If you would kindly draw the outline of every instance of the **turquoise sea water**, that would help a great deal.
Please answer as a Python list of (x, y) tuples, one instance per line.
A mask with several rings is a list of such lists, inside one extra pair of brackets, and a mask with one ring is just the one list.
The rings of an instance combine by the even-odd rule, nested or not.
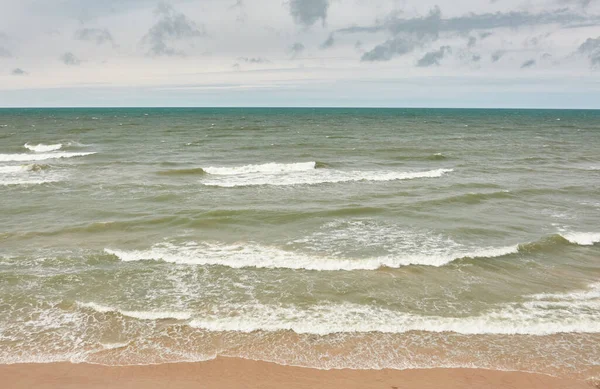
[(219, 354), (321, 368), (394, 368), (460, 366), (520, 370), (586, 377), (600, 372), (600, 111), (370, 109), (155, 109), (0, 109), (0, 362), (84, 361), (108, 364), (137, 364), (210, 359)]

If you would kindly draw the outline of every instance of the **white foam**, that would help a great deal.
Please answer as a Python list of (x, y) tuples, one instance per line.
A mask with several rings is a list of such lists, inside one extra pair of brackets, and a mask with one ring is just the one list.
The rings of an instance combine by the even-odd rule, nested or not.
[(29, 150), (36, 152), (45, 152), (56, 151), (62, 148), (62, 144), (51, 144), (47, 145), (43, 144), (34, 145), (30, 145), (27, 143), (23, 146)]
[(564, 232), (560, 234), (570, 242), (574, 244), (583, 245), (593, 245), (600, 242), (600, 233), (586, 232), (576, 232), (564, 233)]
[(166, 262), (182, 264), (207, 265), (220, 265), (235, 268), (253, 267), (258, 268), (279, 268), (330, 271), (347, 270), (374, 270), (383, 267), (396, 268), (411, 265), (441, 266), (460, 258), (489, 258), (502, 256), (518, 252), (518, 246), (479, 249), (468, 251), (462, 251), (428, 254), (412, 254), (406, 255), (392, 254), (379, 257), (365, 258), (348, 258), (288, 251), (278, 248), (249, 243), (228, 245), (224, 244), (189, 242), (183, 245), (176, 245), (169, 243), (163, 243), (155, 245), (149, 250), (125, 250), (105, 249), (106, 253), (116, 256), (123, 261), (161, 260)]
[(277, 173), (296, 172), (314, 170), (316, 167), (316, 162), (312, 162), (290, 163), (286, 164), (276, 163), (272, 163), (249, 165), (234, 167), (211, 167), (203, 168), (204, 171), (210, 174), (217, 175), (234, 175), (254, 173), (268, 173), (272, 174)]
[(53, 172), (51, 173), (40, 171), (43, 167), (33, 164), (28, 165), (12, 166), (0, 166), (0, 185), (4, 186), (15, 185), (33, 185), (54, 182), (60, 181), (62, 177), (60, 175)]
[(285, 306), (270, 306), (259, 304), (228, 307), (230, 314), (225, 314), (221, 309), (219, 316), (206, 314), (189, 322), (190, 326), (211, 331), (234, 331), (241, 332), (290, 330), (302, 334), (363, 333), (367, 332), (402, 333), (411, 331), (448, 332), (471, 335), (476, 334), (514, 334), (547, 335), (559, 333), (600, 333), (600, 301), (595, 296), (585, 301), (574, 302), (567, 300), (548, 302), (554, 304), (540, 304), (540, 301), (504, 304), (474, 316), (462, 317), (427, 316), (372, 306), (346, 303), (340, 304), (322, 304), (302, 309), (291, 305)]
[(299, 334), (369, 333), (376, 332), (397, 334), (412, 331), (425, 331), (437, 333), (450, 332), (469, 335), (482, 334), (512, 334), (545, 335), (561, 333), (599, 333), (600, 327), (600, 283), (590, 285), (589, 290), (581, 290), (559, 293), (524, 296), (522, 302), (503, 303), (471, 316), (452, 316), (424, 315), (419, 311), (411, 312), (369, 305), (350, 303), (326, 303), (298, 306), (293, 304), (235, 303), (222, 304), (217, 310), (209, 309), (196, 312), (140, 311), (129, 311), (92, 303), (77, 303), (81, 307), (100, 312), (116, 312), (126, 316), (142, 320), (156, 320), (172, 318), (179, 320), (191, 320), (188, 324), (192, 327), (216, 332), (227, 331), (248, 333), (256, 331), (293, 331)]
[(42, 169), (44, 165), (29, 164), (27, 165), (22, 165), (4, 166), (0, 166), (0, 174), (22, 174)]
[(0, 166), (0, 174), (8, 174), (23, 173), (28, 171), (29, 170), (26, 165), (23, 165), (19, 166)]
[(535, 300), (561, 301), (565, 301), (569, 302), (576, 301), (592, 301), (597, 299), (600, 303), (600, 282), (589, 285), (588, 290), (580, 290), (561, 293), (546, 293), (536, 294), (529, 296), (531, 298)]
[(68, 158), (85, 156), (95, 154), (95, 152), (59, 152), (55, 153), (50, 153), (28, 154), (0, 154), (0, 162), (13, 162), (36, 161), (52, 159)]
[(185, 320), (189, 320), (192, 316), (190, 312), (164, 311), (134, 311), (122, 310), (112, 307), (99, 304), (92, 302), (77, 302), (77, 305), (84, 308), (88, 308), (101, 313), (115, 312), (125, 316), (142, 320), (157, 320), (166, 319)]
[[(243, 172), (235, 173), (230, 169), (228, 174), (208, 176), (201, 183), (207, 186), (228, 187), (271, 185), (276, 186), (299, 185), (313, 185), (327, 183), (334, 183), (364, 181), (384, 181), (407, 180), (419, 178), (436, 178), (454, 170), (452, 169), (438, 169), (426, 171), (410, 172), (404, 172), (384, 170), (378, 171), (348, 171), (328, 169), (317, 169), (313, 168), (307, 169), (310, 165), (300, 164), (297, 170), (285, 170), (257, 171), (242, 173)], [(205, 171), (212, 174), (210, 170), (215, 168), (206, 168)]]

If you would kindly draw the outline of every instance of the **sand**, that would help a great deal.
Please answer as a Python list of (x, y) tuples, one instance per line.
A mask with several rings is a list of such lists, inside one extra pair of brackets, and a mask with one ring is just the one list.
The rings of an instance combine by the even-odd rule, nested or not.
[(207, 362), (135, 366), (109, 366), (63, 363), (0, 365), (0, 387), (7, 389), (33, 388), (38, 389), (54, 388), (71, 389), (113, 388), (118, 389), (175, 389), (208, 388), (222, 389), (239, 388), (260, 388), (295, 389), (299, 388), (324, 389), (372, 389), (431, 389), (435, 388), (454, 389), (460, 388), (499, 389), (589, 389), (593, 387), (590, 383), (535, 374), (518, 372), (507, 372), (477, 369), (358, 370), (321, 370), (277, 365), (272, 363), (232, 358), (218, 358)]

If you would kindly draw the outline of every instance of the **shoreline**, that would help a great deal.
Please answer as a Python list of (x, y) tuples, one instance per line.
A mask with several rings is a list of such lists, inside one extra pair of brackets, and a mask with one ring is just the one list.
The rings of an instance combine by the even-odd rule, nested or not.
[(377, 370), (322, 370), (310, 368), (279, 365), (275, 363), (226, 357), (218, 357), (213, 360), (201, 362), (187, 362), (150, 365), (114, 366), (64, 362), (53, 363), (0, 365), (0, 381), (8, 384), (7, 389), (35, 388), (40, 389), (76, 388), (89, 389), (103, 388), (122, 389), (142, 389), (163, 388), (176, 389), (209, 388), (281, 388), (292, 389), (309, 388), (380, 389), (426, 389), (443, 388), (448, 389), (471, 388), (500, 389), (589, 389), (593, 387), (590, 382), (556, 377), (533, 373), (464, 368), (445, 368), (394, 370), (389, 369)]

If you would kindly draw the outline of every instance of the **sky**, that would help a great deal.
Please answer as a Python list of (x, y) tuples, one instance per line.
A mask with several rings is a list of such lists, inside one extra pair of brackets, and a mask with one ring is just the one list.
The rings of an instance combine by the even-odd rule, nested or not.
[(428, 107), (600, 108), (600, 0), (205, 0), (153, 1), (145, 0), (0, 0), (0, 107), (165, 106)]

